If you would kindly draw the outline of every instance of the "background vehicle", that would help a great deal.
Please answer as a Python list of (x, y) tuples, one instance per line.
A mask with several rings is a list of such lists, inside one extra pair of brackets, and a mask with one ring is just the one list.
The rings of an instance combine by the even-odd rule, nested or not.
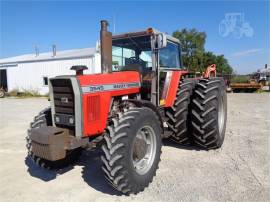
[(270, 92), (270, 69), (269, 69), (267, 64), (264, 65), (266, 66), (262, 69), (260, 69), (256, 72), (251, 75), (251, 77), (257, 81), (261, 86), (261, 88), (265, 90), (269, 90)]
[(5, 96), (5, 91), (3, 87), (0, 87), (0, 98), (4, 98)]
[(102, 169), (106, 178), (113, 187), (125, 194), (138, 193), (148, 186), (157, 170), (161, 152), (161, 139), (167, 137), (180, 144), (195, 144), (205, 149), (215, 149), (221, 147), (224, 140), (226, 123), (227, 103), (224, 80), (220, 78), (198, 78), (194, 79), (186, 78), (188, 71), (183, 69), (181, 59), (181, 47), (177, 39), (151, 28), (142, 31), (126, 33), (113, 36), (107, 29), (107, 21), (101, 21), (101, 29), (100, 33), (101, 43), (101, 60), (102, 74), (84, 75), (85, 66), (73, 66), (72, 69), (76, 71), (76, 76), (61, 76), (49, 79), (51, 107), (41, 112), (34, 120), (28, 132), (27, 145), (30, 157), (39, 165), (46, 168), (58, 168), (66, 166), (77, 159), (82, 149), (96, 145), (101, 145), (103, 152), (101, 159), (103, 163)]
[(257, 71), (251, 74), (247, 75), (238, 75), (232, 76), (232, 81), (230, 85), (231, 89), (235, 92), (254, 92), (260, 89), (268, 91), (270, 90), (270, 71), (267, 65), (267, 63), (264, 68)]
[(0, 98), (6, 97), (5, 96), (5, 92), (7, 92), (7, 75), (6, 70), (1, 70), (0, 68)]

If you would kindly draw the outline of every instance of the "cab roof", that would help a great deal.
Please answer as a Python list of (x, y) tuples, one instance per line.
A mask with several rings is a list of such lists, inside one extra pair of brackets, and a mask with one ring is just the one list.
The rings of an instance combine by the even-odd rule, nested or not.
[(112, 40), (122, 39), (132, 37), (132, 38), (135, 37), (146, 36), (150, 36), (154, 34), (164, 33), (166, 35), (167, 39), (173, 42), (180, 44), (180, 41), (176, 38), (172, 36), (167, 34), (167, 33), (162, 32), (156, 29), (150, 28), (148, 28), (148, 29), (140, 31), (130, 32), (123, 33), (117, 34), (112, 36)]

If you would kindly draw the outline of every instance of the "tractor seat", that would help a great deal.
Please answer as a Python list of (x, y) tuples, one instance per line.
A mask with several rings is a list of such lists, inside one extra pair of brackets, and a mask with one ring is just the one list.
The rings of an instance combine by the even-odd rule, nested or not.
[(144, 71), (146, 67), (146, 62), (140, 59), (138, 59), (135, 57), (131, 57), (129, 58), (125, 58), (125, 65), (126, 66), (122, 67), (121, 71), (136, 71), (140, 73), (140, 75), (143, 75), (144, 73)]
[(136, 71), (140, 73), (141, 76), (143, 73), (143, 68), (140, 64), (136, 63), (133, 64), (129, 64), (123, 67), (122, 67), (121, 71)]
[(136, 71), (140, 74), (142, 81), (151, 81), (152, 75), (152, 68), (145, 68), (141, 65), (137, 63), (138, 64), (129, 64), (121, 68), (121, 71)]

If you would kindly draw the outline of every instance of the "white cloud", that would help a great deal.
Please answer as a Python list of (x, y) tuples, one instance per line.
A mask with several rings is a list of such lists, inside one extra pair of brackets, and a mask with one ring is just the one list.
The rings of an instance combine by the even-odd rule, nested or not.
[(236, 52), (231, 56), (238, 57), (247, 56), (255, 54), (263, 51), (263, 49), (248, 49), (250, 50), (238, 51), (240, 52)]

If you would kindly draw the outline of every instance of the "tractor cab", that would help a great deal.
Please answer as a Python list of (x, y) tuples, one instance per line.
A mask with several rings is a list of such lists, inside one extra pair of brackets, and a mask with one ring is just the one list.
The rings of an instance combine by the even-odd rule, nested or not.
[(143, 100), (151, 100), (158, 105), (163, 105), (165, 102), (168, 89), (174, 71), (179, 71), (182, 69), (181, 50), (179, 40), (171, 36), (151, 28), (144, 31), (124, 33), (112, 36), (112, 72), (123, 71), (135, 71), (139, 72), (142, 81), (141, 92), (141, 96)]

